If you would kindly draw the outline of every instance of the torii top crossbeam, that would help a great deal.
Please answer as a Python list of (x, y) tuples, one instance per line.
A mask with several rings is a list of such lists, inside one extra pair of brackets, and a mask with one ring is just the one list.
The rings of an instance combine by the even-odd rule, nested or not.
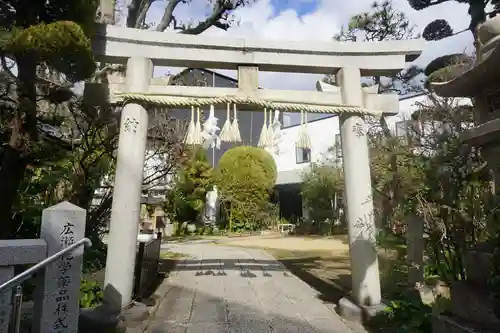
[(235, 69), (239, 66), (258, 66), (260, 71), (287, 72), (296, 72), (320, 74), (335, 74), (338, 69), (345, 67), (359, 68), (362, 75), (368, 76), (385, 75), (393, 75), (406, 67), (406, 63), (415, 60), (421, 53), (424, 45), (422, 40), (385, 41), (381, 42), (302, 42), (248, 39), (185, 35), (171, 32), (161, 32), (106, 25), (99, 25), (93, 41), (93, 50), (98, 59), (106, 62), (125, 63), (128, 58), (148, 56), (156, 66), (171, 66), (199, 68)]
[[(406, 62), (415, 60), (422, 52), (423, 44), (421, 40), (390, 41), (384, 42), (309, 42), (269, 41), (185, 35), (175, 33), (144, 30), (106, 25), (99, 25), (93, 40), (94, 53), (98, 59), (106, 62), (123, 63), (134, 57), (147, 57), (156, 66), (178, 66), (199, 68), (238, 69), (238, 89), (225, 90), (218, 88), (213, 89), (194, 87), (184, 87), (180, 90), (173, 87), (161, 87), (161, 93), (156, 93), (149, 88), (142, 92), (128, 90), (123, 94), (113, 94), (112, 99), (118, 97), (123, 100), (138, 100), (142, 103), (160, 104), (172, 107), (178, 106), (234, 103), (239, 104), (252, 104), (259, 107), (277, 108), (288, 111), (303, 111), (333, 113), (346, 112), (369, 113), (377, 115), (399, 112), (393, 106), (397, 100), (397, 96), (380, 96), (375, 103), (370, 102), (355, 106), (337, 102), (338, 98), (331, 93), (315, 94), (307, 91), (300, 99), (295, 92), (278, 90), (266, 92), (258, 90), (258, 71), (291, 72), (334, 74), (341, 68), (356, 68), (362, 75), (393, 75), (406, 67)], [(368, 111), (369, 106), (377, 108)], [(253, 70), (244, 72), (244, 68)], [(283, 104), (283, 100), (292, 99)]]

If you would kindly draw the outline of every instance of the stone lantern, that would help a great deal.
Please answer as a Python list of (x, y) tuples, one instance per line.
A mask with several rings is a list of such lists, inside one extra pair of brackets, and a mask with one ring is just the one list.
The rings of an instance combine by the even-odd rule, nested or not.
[[(477, 59), (475, 63), (454, 63), (438, 70), (429, 75), (429, 89), (443, 97), (470, 97), (474, 102), (474, 119), (477, 126), (463, 134), (462, 138), (466, 142), (481, 149), (481, 153), (487, 162), (494, 176), (497, 192), (500, 184), (500, 24), (500, 16), (496, 16), (483, 23), (478, 30), (479, 46), (477, 52)], [(486, 285), (490, 275), (493, 246), (485, 243), (477, 246), (466, 254), (466, 266), (469, 280), (453, 282), (451, 286), (451, 308), (450, 313), (436, 316), (433, 325), (433, 332), (437, 333), (482, 332), (500, 332), (500, 318), (495, 314), (494, 307), (489, 297), (491, 293)]]

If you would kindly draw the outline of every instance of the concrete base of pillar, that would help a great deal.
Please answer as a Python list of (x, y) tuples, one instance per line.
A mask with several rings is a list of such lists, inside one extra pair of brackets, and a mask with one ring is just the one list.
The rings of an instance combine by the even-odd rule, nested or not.
[(150, 314), (148, 307), (144, 304), (135, 301), (131, 306), (118, 313), (105, 305), (101, 305), (95, 308), (82, 309), (79, 316), (79, 332), (88, 333), (101, 332), (106, 333), (127, 332), (143, 332), (144, 326)]
[(94, 308), (85, 308), (80, 310), (79, 319), (79, 332), (87, 333), (96, 332), (103, 332), (108, 333), (120, 331), (116, 329), (120, 326), (119, 316), (118, 312), (110, 310), (106, 305), (101, 305)]
[(340, 300), (338, 306), (338, 310), (341, 317), (349, 321), (356, 322), (362, 324), (368, 320), (384, 310), (386, 306), (382, 303), (377, 305), (369, 306), (361, 306), (357, 304), (351, 298), (345, 297)]

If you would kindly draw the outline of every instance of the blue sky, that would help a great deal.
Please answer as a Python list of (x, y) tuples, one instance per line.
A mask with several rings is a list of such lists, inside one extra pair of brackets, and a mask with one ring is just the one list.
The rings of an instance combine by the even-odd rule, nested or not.
[(299, 17), (313, 12), (317, 9), (321, 2), (317, 0), (271, 0), (270, 2), (273, 7), (273, 17), (286, 10), (294, 10)]
[[(333, 36), (338, 33), (341, 27), (346, 25), (352, 16), (369, 10), (373, 0), (256, 0), (252, 3), (231, 13), (235, 23), (229, 30), (225, 31), (215, 28), (208, 29), (203, 35), (257, 39), (303, 41), (317, 41), (330, 42)], [(409, 5), (407, 0), (393, 0), (394, 7), (406, 14), (412, 23), (417, 26), (416, 31), (421, 32), (426, 25), (434, 19), (439, 18), (447, 19), (455, 30), (460, 30), (468, 26), (469, 19), (466, 5), (455, 2), (449, 2), (421, 11), (415, 11)], [(317, 75), (277, 73), (259, 73), (259, 79), (261, 87), (276, 89), (286, 89), (315, 90), (315, 81), (322, 78)], [(417, 60), (417, 64), (424, 65), (436, 57), (446, 54), (472, 50), (471, 33), (465, 33), (439, 42), (428, 43), (421, 57)], [(176, 18), (184, 22), (190, 22), (202, 20), (209, 14), (211, 8), (207, 4), (207, 0), (193, 0), (188, 4), (180, 4), (175, 10)], [(154, 1), (148, 16), (148, 22), (158, 22), (162, 15), (167, 1)], [(235, 73), (231, 71), (218, 71), (234, 77)], [(157, 70), (157, 75), (165, 74), (165, 70)]]

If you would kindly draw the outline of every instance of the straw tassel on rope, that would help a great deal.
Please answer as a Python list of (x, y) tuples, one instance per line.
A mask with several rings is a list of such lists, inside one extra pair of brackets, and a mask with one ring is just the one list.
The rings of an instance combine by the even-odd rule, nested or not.
[(307, 149), (311, 149), (312, 144), (311, 143), (311, 139), (308, 130), (308, 112), (306, 111), (304, 111), (304, 140), (306, 143), (306, 145), (305, 145)]
[(237, 143), (243, 142), (242, 141), (240, 133), (239, 126), (239, 125), (237, 117), (237, 108), (236, 104), (233, 104), (233, 110), (234, 116), (231, 127), (231, 132), (232, 142)]
[(267, 147), (272, 149), (274, 142), (274, 131), (272, 126), (273, 118), (273, 114), (272, 110), (270, 110), (268, 115), (267, 134)]
[(194, 134), (195, 130), (194, 115), (194, 106), (191, 106), (191, 118), (188, 127), (186, 136), (185, 141), (186, 144), (190, 145), (194, 144)]
[(220, 133), (219, 137), (222, 142), (231, 142), (233, 141), (232, 132), (232, 126), (230, 120), (230, 104), (228, 102), (227, 106), (227, 109), (226, 120)]
[(306, 149), (310, 149), (311, 147), (311, 141), (308, 133), (307, 122), (307, 113), (301, 112), (301, 123), (300, 128), (299, 135), (296, 142), (296, 146), (297, 148)]
[(279, 155), (280, 151), (279, 147), (281, 142), (281, 124), (279, 120), (279, 110), (275, 110), (274, 115), (274, 119), (272, 124), (273, 134), (273, 151), (274, 155)]
[(264, 120), (258, 143), (258, 146), (263, 148), (267, 146), (267, 138), (268, 140), (267, 133), (267, 110), (268, 109), (264, 108)]
[(201, 134), (202, 130), (201, 127), (200, 112), (201, 114), (199, 106), (197, 109), (197, 117), (195, 125), (195, 129), (193, 135), (193, 144), (198, 145), (200, 145), (201, 144), (203, 139)]

